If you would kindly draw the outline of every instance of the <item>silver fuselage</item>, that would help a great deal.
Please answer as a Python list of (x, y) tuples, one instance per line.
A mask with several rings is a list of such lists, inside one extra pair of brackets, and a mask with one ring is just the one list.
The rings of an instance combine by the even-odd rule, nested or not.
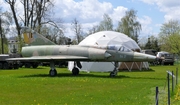
[(151, 55), (141, 53), (130, 51), (122, 51), (110, 49), (107, 48), (109, 47), (99, 46), (88, 46), (70, 45), (46, 45), (42, 46), (31, 46), (23, 47), (22, 49), (22, 53), (23, 57), (41, 56), (57, 56), (61, 55), (68, 56), (73, 56), (86, 57), (88, 58), (80, 61), (97, 61), (110, 62), (115, 61), (122, 62), (143, 61), (155, 61), (156, 57)]

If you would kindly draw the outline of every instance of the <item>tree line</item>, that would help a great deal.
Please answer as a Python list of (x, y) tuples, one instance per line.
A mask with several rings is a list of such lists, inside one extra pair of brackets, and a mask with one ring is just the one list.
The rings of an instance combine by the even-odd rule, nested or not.
[[(30, 27), (31, 29), (35, 30), (54, 42), (61, 45), (64, 44), (70, 44), (70, 42), (72, 42), (71, 44), (77, 44), (81, 41), (88, 35), (101, 31), (115, 31), (123, 33), (135, 40), (138, 44), (139, 42), (139, 35), (142, 29), (141, 26), (140, 22), (138, 22), (137, 17), (137, 11), (133, 9), (131, 9), (125, 12), (125, 16), (124, 16), (118, 21), (116, 28), (113, 24), (113, 21), (108, 14), (104, 13), (103, 18), (103, 20), (99, 22), (99, 24), (94, 26), (87, 31), (89, 32), (84, 32), (83, 27), (83, 26), (77, 18), (72, 19), (71, 26), (73, 27), (71, 28), (76, 38), (77, 39), (71, 39), (66, 37), (65, 34), (66, 28), (61, 17), (57, 18), (49, 18), (54, 14), (53, 9), (53, 7), (55, 2), (52, 0), (19, 0), (23, 6), (23, 14), (19, 15), (17, 6), (17, 0), (5, 0), (5, 1), (9, 6), (11, 10), (12, 11), (8, 11), (2, 12), (1, 7), (0, 10), (0, 28), (2, 37), (0, 37), (4, 39), (5, 52), (7, 52), (7, 40), (6, 36), (10, 29), (11, 24), (15, 24), (16, 29), (12, 29), (10, 30), (14, 30), (13, 35), (15, 32), (17, 36), (16, 38), (20, 43), (20, 49), (23, 45), (22, 42), (21, 31), (21, 27), (24, 26)], [(160, 32), (157, 37), (156, 37), (152, 35), (151, 36), (147, 38), (147, 42), (143, 45), (139, 46), (143, 49), (154, 49), (158, 51), (162, 50), (167, 51), (178, 54), (180, 54), (179, 48), (180, 46), (179, 42), (180, 36), (180, 25), (179, 21), (175, 20), (171, 20), (161, 25), (163, 26), (161, 26)]]

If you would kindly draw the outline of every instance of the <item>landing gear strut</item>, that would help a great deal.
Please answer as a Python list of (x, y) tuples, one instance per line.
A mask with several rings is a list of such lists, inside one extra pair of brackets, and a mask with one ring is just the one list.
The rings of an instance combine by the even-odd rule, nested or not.
[[(74, 62), (74, 66), (72, 70), (72, 73), (73, 75), (78, 75), (79, 74), (79, 68), (82, 68), (82, 66), (81, 63), (79, 61), (76, 61)], [(78, 66), (76, 67), (76, 66)], [(79, 68), (78, 67), (79, 67)]]
[(110, 77), (115, 77), (117, 75), (118, 71), (118, 62), (114, 62), (114, 66), (115, 66), (113, 71), (111, 72), (110, 73)]
[(50, 68), (51, 68), (49, 72), (49, 74), (52, 78), (53, 77), (57, 75), (57, 71), (56, 71), (54, 62), (50, 62)]

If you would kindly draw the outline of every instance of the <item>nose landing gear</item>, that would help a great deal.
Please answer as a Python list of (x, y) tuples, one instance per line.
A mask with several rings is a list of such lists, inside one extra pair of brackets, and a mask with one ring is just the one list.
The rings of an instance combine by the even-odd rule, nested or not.
[(110, 77), (115, 77), (117, 75), (118, 71), (118, 62), (114, 62), (114, 66), (115, 66), (113, 71), (111, 72), (110, 73)]

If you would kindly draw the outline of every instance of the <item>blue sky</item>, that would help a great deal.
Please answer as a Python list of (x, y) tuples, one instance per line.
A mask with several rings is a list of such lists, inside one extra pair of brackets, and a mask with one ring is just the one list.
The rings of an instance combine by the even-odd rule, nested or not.
[[(158, 36), (159, 31), (160, 33), (160, 28), (163, 23), (168, 21), (172, 19), (175, 20), (180, 20), (180, 2), (177, 0), (54, 0), (54, 14), (51, 18), (61, 18), (64, 22), (64, 24), (66, 28), (65, 35), (69, 37), (73, 37), (75, 35), (74, 34), (71, 29), (72, 27), (71, 23), (74, 18), (77, 18), (78, 20), (82, 25), (84, 31), (86, 32), (91, 28), (99, 23), (103, 18), (103, 14), (105, 13), (109, 15), (113, 21), (114, 27), (115, 27), (120, 19), (124, 16), (126, 11), (132, 9), (136, 10), (137, 12), (137, 20), (141, 23), (142, 27), (142, 30), (140, 36), (141, 39), (146, 38), (151, 35)], [(18, 10), (23, 10), (21, 4), (20, 6), (21, 3), (17, 3)], [(8, 7), (6, 4), (2, 4), (3, 8), (8, 9)], [(3, 0), (0, 0), (1, 5), (3, 2)], [(19, 15), (20, 15), (21, 12), (19, 11)]]

